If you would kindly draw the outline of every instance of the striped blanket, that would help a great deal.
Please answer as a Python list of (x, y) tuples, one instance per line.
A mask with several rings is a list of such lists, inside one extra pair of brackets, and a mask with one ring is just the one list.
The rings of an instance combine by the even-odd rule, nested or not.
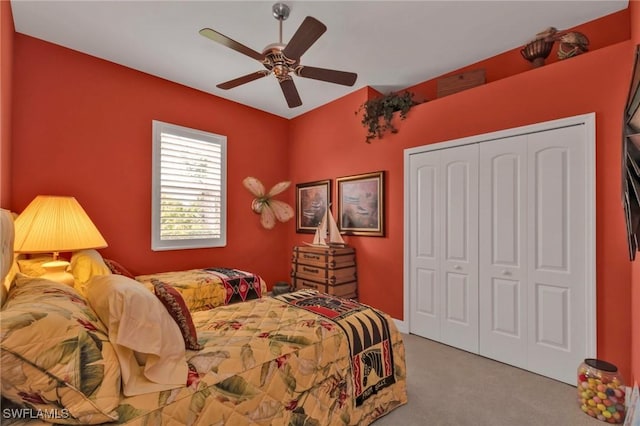
[(351, 300), (342, 299), (312, 290), (302, 290), (297, 292), (281, 295), (276, 298), (296, 307), (318, 314), (332, 321), (342, 329), (348, 338), (353, 372), (355, 400), (356, 407), (361, 405), (366, 399), (375, 394), (380, 390), (395, 383), (393, 356), (391, 348), (389, 327), (385, 318), (374, 309)]

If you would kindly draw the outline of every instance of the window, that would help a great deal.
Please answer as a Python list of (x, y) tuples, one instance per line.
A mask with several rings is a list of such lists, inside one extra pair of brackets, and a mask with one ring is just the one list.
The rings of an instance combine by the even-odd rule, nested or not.
[(153, 120), (152, 202), (152, 251), (194, 248), (219, 247), (226, 245), (226, 137), (215, 134)]

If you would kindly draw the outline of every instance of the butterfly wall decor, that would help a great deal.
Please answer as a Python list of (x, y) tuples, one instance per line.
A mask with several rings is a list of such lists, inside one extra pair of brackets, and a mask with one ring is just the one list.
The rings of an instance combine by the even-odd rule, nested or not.
[(274, 185), (268, 193), (265, 193), (265, 188), (261, 181), (254, 177), (249, 176), (243, 180), (243, 185), (256, 197), (252, 202), (251, 207), (254, 212), (260, 215), (260, 222), (265, 229), (273, 229), (277, 220), (281, 222), (285, 222), (289, 220), (295, 215), (292, 207), (283, 201), (273, 199), (274, 196), (280, 194), (290, 186), (291, 181), (284, 181)]

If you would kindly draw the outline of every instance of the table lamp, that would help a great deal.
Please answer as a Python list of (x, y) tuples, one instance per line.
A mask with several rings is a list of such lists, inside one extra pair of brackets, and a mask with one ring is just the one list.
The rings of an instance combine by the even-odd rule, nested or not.
[(54, 260), (41, 265), (48, 272), (42, 277), (58, 282), (73, 285), (74, 281), (72, 275), (65, 271), (70, 262), (58, 260), (59, 252), (71, 252), (86, 249), (97, 249), (107, 247), (107, 243), (86, 213), (74, 197), (66, 196), (47, 196), (39, 195), (28, 205), (15, 221), (15, 233), (14, 252), (19, 253), (53, 253)]

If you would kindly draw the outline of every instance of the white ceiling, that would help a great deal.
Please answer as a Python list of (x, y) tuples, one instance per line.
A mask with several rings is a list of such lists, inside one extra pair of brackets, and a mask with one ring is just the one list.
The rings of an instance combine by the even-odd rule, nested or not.
[(292, 109), (288, 108), (275, 76), (269, 76), (226, 91), (216, 88), (216, 84), (263, 69), (262, 65), (253, 59), (203, 37), (198, 32), (201, 28), (209, 27), (259, 52), (267, 45), (278, 41), (278, 23), (271, 11), (274, 1), (101, 1), (11, 0), (16, 31), (101, 58), (287, 118), (294, 117), (368, 85), (384, 93), (405, 88), (525, 44), (537, 33), (550, 26), (565, 29), (626, 8), (628, 0), (513, 1), (283, 1), (291, 7), (290, 17), (284, 22), (283, 41), (287, 42), (306, 16), (313, 16), (329, 28), (302, 57), (301, 64), (354, 72), (359, 76), (354, 86), (349, 87), (298, 77), (293, 77), (304, 105)]

